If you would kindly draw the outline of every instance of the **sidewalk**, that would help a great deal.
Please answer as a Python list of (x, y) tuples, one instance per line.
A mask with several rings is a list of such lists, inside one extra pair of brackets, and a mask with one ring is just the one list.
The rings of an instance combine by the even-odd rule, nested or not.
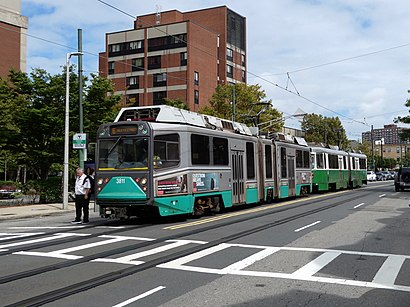
[[(14, 206), (0, 206), (0, 220), (13, 219), (19, 219), (37, 217), (43, 217), (53, 215), (62, 215), (66, 213), (73, 212), (75, 211), (75, 206), (74, 202), (68, 202), (68, 209), (63, 210), (63, 203), (45, 204), (24, 205)], [(90, 211), (94, 210), (94, 203), (92, 200), (90, 203)]]

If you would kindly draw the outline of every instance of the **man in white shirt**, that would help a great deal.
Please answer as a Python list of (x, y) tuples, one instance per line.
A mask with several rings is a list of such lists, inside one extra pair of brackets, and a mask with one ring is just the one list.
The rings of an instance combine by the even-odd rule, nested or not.
[(76, 171), (75, 196), (76, 217), (74, 221), (71, 222), (74, 224), (81, 224), (81, 221), (82, 209), (84, 214), (83, 223), (89, 223), (89, 199), (88, 201), (91, 186), (89, 178), (84, 173), (83, 168), (77, 168)]

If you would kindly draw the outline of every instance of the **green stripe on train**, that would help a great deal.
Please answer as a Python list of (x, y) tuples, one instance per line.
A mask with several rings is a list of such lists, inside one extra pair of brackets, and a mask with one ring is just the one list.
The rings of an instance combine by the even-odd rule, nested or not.
[(200, 197), (214, 196), (221, 195), (225, 207), (232, 207), (232, 194), (230, 190), (227, 191), (223, 191), (204, 193), (199, 193), (187, 195), (174, 195), (159, 197), (154, 198), (154, 206), (158, 207), (159, 213), (161, 216), (165, 216), (179, 214), (189, 214), (193, 213), (195, 198)]
[(104, 187), (97, 195), (98, 199), (131, 199), (140, 200), (148, 198), (145, 193), (132, 178), (125, 176), (118, 176), (116, 177), (112, 177), (108, 183)]

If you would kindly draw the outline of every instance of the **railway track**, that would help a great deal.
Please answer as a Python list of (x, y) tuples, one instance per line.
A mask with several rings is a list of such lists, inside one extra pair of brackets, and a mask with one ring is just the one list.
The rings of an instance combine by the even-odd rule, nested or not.
[(167, 241), (174, 240), (238, 223), (289, 210), (299, 208), (302, 206), (306, 209), (309, 206), (314, 205), (317, 207), (301, 213), (294, 214), (286, 218), (278, 219), (268, 223), (251, 228), (242, 231), (198, 246), (190, 247), (181, 251), (174, 252), (166, 256), (162, 256), (154, 260), (148, 261), (140, 265), (129, 267), (86, 280), (27, 299), (13, 303), (7, 306), (38, 306), (58, 300), (62, 298), (70, 296), (79, 292), (88, 290), (125, 277), (142, 272), (155, 267), (160, 264), (174, 260), (209, 248), (224, 243), (231, 241), (277, 226), (314, 214), (336, 207), (353, 200), (370, 195), (372, 191), (356, 190), (351, 197), (326, 205), (318, 207), (320, 202), (328, 201), (328, 198), (317, 200), (313, 200), (294, 206), (255, 214), (251, 217), (242, 217), (232, 221), (226, 221), (221, 223), (209, 225), (188, 231), (184, 231), (177, 234), (167, 236), (151, 241), (134, 244), (98, 253), (75, 260), (67, 261), (61, 263), (43, 267), (24, 272), (13, 274), (0, 278), (0, 284), (3, 284), (34, 276), (44, 273), (65, 268), (83, 263), (99, 258), (109, 257)]

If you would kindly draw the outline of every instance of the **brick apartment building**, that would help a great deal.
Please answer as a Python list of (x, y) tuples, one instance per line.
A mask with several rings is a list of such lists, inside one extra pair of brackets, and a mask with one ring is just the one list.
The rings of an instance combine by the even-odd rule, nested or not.
[(26, 69), (26, 51), (27, 43), (26, 36), (28, 25), (28, 18), (21, 15), (21, 0), (0, 0), (0, 42), (2, 47), (0, 49), (0, 76), (7, 76), (11, 68), (18, 70), (25, 71)]
[(106, 52), (100, 53), (99, 66), (100, 74), (112, 80), (115, 86), (116, 93), (123, 94), (126, 105), (142, 106), (162, 104), (163, 98), (180, 99), (187, 103), (191, 110), (196, 111), (207, 103), (218, 84), (242, 82), (246, 82), (246, 19), (225, 6), (186, 12), (175, 10), (139, 16), (134, 23), (134, 29), (106, 34)]
[[(388, 125), (384, 125), (384, 128), (374, 129), (373, 130), (373, 141), (378, 141), (384, 139), (384, 144), (397, 144), (404, 143), (400, 141), (400, 133), (407, 128), (399, 127), (394, 124), (390, 124)], [(362, 142), (366, 141), (371, 143), (371, 131), (367, 131), (362, 133)]]

